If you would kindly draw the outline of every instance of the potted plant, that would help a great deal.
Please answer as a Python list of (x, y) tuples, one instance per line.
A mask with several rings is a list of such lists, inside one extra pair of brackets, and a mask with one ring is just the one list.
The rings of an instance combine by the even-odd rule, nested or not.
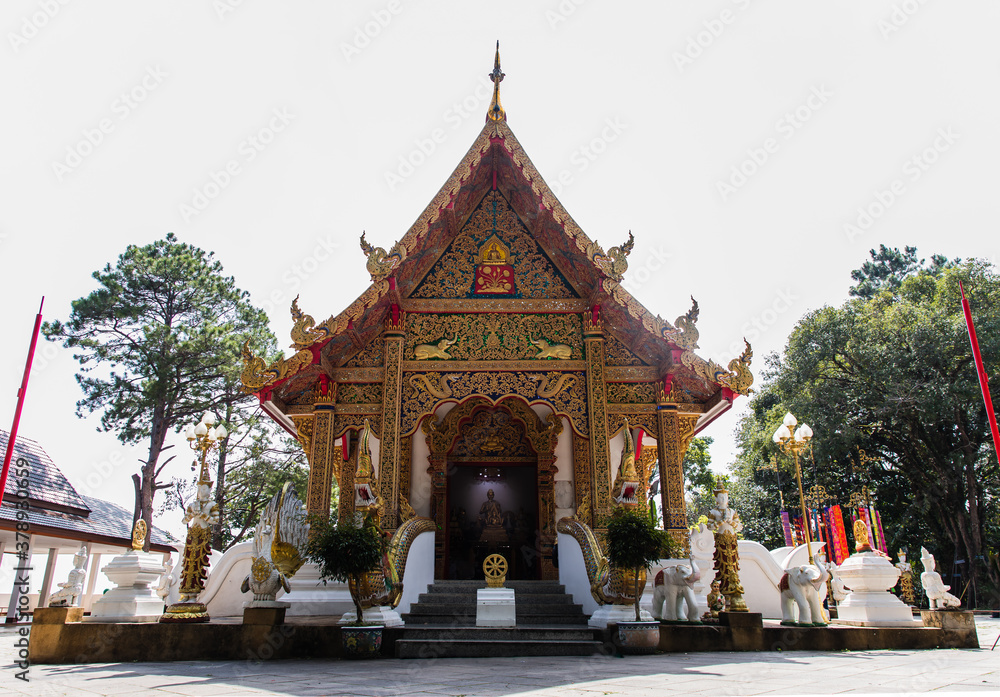
[(362, 658), (378, 655), (381, 647), (383, 625), (366, 625), (363, 621), (363, 610), (357, 590), (365, 586), (362, 582), (365, 575), (380, 568), (385, 548), (384, 540), (373, 517), (369, 516), (359, 528), (348, 522), (337, 523), (335, 518), (319, 518), (311, 521), (311, 534), (307, 549), (308, 557), (319, 566), (320, 579), (326, 584), (329, 580), (347, 582), (356, 611), (355, 623), (341, 627), (345, 657)]
[(617, 643), (622, 653), (652, 653), (657, 649), (659, 642), (659, 621), (643, 622), (640, 613), (641, 588), (639, 579), (661, 558), (673, 556), (673, 542), (665, 531), (657, 529), (650, 518), (636, 511), (618, 508), (608, 522), (606, 537), (607, 554), (609, 562), (616, 567), (630, 570), (633, 581), (635, 622), (619, 622), (617, 626)]

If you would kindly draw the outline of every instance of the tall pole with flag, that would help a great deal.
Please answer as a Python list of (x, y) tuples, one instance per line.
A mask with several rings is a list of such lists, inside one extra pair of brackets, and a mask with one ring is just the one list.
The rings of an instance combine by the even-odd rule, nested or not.
[(985, 370), (972, 317), (970, 306), (964, 292), (964, 287), (960, 280), (960, 288), (962, 296), (962, 303), (973, 353), (982, 393), (990, 424), (995, 450), (1000, 462), (1000, 435), (989, 389), (988, 376)]
[(2, 470), (0, 474), (0, 500), (2, 500), (6, 485), (13, 451), (16, 440), (17, 432), (35, 349), (42, 319), (42, 308), (44, 304), (44, 297), (43, 295), (35, 322), (20, 388), (18, 392), (18, 398), (12, 426), (9, 435)]

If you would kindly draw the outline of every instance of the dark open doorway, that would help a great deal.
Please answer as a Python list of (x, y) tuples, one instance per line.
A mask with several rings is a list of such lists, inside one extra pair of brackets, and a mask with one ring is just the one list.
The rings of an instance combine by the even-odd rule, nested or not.
[(447, 482), (448, 515), (446, 529), (446, 579), (484, 579), (482, 564), (487, 555), (499, 553), (507, 559), (509, 567), (507, 578), (511, 580), (533, 580), (541, 577), (536, 541), (538, 526), (537, 466), (533, 463), (462, 462), (449, 464)]

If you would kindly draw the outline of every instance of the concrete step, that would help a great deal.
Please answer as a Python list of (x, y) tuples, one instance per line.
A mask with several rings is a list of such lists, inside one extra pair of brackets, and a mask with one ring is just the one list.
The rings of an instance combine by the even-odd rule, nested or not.
[[(582, 607), (577, 604), (526, 604), (516, 603), (515, 612), (518, 617), (525, 616), (549, 615), (558, 616), (575, 616), (582, 615)], [(461, 615), (470, 614), (474, 616), (478, 610), (475, 602), (468, 603), (440, 604), (414, 603), (407, 614), (418, 615)]]
[(395, 642), (396, 658), (494, 657), (547, 656), (589, 656), (604, 652), (604, 645), (599, 641), (547, 640), (501, 640), (479, 639), (445, 640), (418, 640), (400, 639)]
[(561, 626), (557, 625), (520, 626), (513, 628), (471, 627), (459, 627), (443, 625), (429, 625), (425, 626), (407, 626), (401, 638), (408, 640), (487, 640), (506, 641), (539, 640), (586, 641), (595, 640), (594, 631), (587, 627)]
[[(426, 614), (404, 613), (401, 617), (407, 626), (424, 625), (439, 625), (460, 626), (464, 627), (475, 626), (476, 620), (476, 612), (443, 614)], [(516, 615), (517, 626), (532, 625), (558, 625), (578, 627), (587, 627), (588, 618), (582, 614), (576, 615)]]
[[(515, 580), (505, 582), (504, 587), (527, 592), (564, 592), (564, 587), (557, 581), (545, 581)], [(430, 590), (437, 589), (446, 590), (446, 592), (453, 592), (457, 589), (466, 590), (474, 590), (487, 587), (485, 581), (481, 580), (437, 580), (430, 586)]]
[[(476, 593), (449, 593), (440, 592), (436, 593), (423, 593), (419, 595), (417, 602), (428, 605), (463, 604), (474, 604), (478, 601)], [(572, 597), (564, 593), (526, 594), (515, 591), (515, 603), (519, 605), (570, 605), (574, 603)]]

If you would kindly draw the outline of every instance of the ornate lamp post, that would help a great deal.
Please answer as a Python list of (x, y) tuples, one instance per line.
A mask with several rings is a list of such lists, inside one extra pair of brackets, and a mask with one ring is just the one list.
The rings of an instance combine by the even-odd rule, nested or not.
[(206, 413), (197, 425), (189, 425), (185, 430), (186, 437), (192, 450), (200, 454), (200, 469), (196, 497), (187, 507), (183, 521), (188, 525), (180, 584), (180, 600), (166, 609), (159, 622), (206, 622), (210, 619), (206, 606), (197, 600), (204, 587), (211, 548), (211, 526), (219, 521), (217, 504), (212, 501), (211, 494), (212, 483), (207, 464), (207, 454), (229, 434), (223, 425), (215, 426), (216, 420), (214, 414)]
[(773, 440), (782, 452), (794, 455), (795, 473), (799, 491), (804, 533), (810, 566), (814, 562), (811, 546), (809, 524), (807, 517), (806, 506), (799, 457), (800, 452), (806, 448), (813, 435), (812, 429), (806, 424), (800, 424), (793, 434), (792, 429), (798, 424), (797, 419), (789, 412), (785, 416), (781, 427), (777, 429), (773, 435)]

